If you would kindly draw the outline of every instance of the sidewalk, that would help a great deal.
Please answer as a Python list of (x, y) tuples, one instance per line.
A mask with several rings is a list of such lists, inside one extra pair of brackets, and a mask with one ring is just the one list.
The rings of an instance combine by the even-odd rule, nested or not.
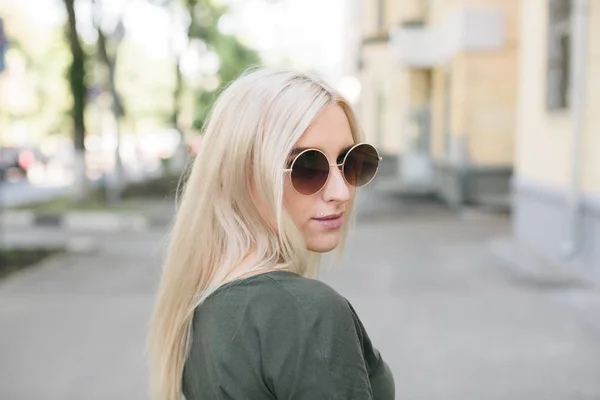
[(80, 399), (147, 399), (143, 349), (146, 326), (158, 277), (163, 231), (135, 235), (119, 233), (99, 238), (97, 251), (89, 254), (73, 254), (48, 260), (38, 267), (25, 270), (0, 283), (0, 379), (0, 398), (14, 400), (42, 399), (47, 400)]
[[(506, 235), (509, 228), (506, 220), (472, 212), (454, 214), (432, 204), (412, 204), (370, 194), (365, 201), (341, 268), (321, 271), (322, 279), (331, 284), (353, 303), (372, 339), (394, 371), (398, 399), (551, 400), (597, 400), (600, 396), (600, 295), (594, 288), (573, 285), (540, 286), (514, 279), (488, 249), (488, 239)], [(53, 258), (37, 268), (31, 268), (0, 283), (0, 399), (20, 400), (107, 399), (147, 399), (143, 346), (165, 242), (165, 229), (152, 228), (146, 232), (95, 233), (96, 251)]]

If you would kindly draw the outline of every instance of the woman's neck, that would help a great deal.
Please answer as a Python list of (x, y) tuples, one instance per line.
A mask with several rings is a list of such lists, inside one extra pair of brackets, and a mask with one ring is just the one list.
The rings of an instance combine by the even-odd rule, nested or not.
[(256, 275), (276, 270), (279, 264), (272, 266), (266, 266), (257, 268), (255, 267), (259, 262), (259, 258), (256, 251), (250, 251), (243, 259), (238, 266), (234, 267), (234, 268), (225, 278), (223, 283), (245, 278)]

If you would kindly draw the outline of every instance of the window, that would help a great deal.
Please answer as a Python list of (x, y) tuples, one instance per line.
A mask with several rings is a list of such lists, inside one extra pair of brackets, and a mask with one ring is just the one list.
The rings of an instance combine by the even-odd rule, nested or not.
[(569, 108), (570, 84), (570, 71), (569, 71), (571, 52), (571, 0), (549, 0), (548, 38), (547, 81), (547, 108), (550, 110), (560, 110)]

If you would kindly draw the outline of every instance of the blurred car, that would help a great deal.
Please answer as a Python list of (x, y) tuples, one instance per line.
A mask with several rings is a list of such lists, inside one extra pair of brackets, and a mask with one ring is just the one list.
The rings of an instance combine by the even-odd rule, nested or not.
[(34, 148), (5, 146), (0, 148), (0, 181), (4, 181), (11, 176), (13, 172), (19, 175), (25, 179), (30, 168), (39, 163), (44, 163), (46, 162), (45, 158), (41, 152)]

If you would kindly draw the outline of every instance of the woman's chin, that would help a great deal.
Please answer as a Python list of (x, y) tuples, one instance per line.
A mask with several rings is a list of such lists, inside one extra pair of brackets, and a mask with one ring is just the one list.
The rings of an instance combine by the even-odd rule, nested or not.
[(320, 237), (310, 238), (313, 240), (307, 241), (307, 246), (308, 250), (319, 253), (326, 253), (331, 251), (335, 249), (339, 245), (340, 241), (340, 232), (333, 233), (325, 235), (319, 235)]

